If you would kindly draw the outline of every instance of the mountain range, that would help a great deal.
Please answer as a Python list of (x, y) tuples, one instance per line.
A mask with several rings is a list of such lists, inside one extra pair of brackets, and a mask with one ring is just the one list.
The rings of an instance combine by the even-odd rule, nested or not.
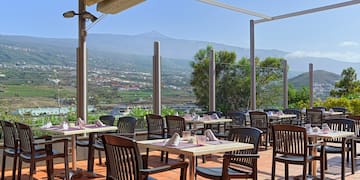
[[(87, 38), (87, 43), (89, 59), (89, 63), (94, 63), (99, 66), (104, 66), (111, 68), (117, 66), (135, 70), (142, 70), (151, 72), (151, 67), (154, 41), (160, 41), (161, 53), (164, 69), (170, 70), (191, 71), (189, 64), (193, 59), (193, 57), (198, 50), (205, 48), (210, 44), (216, 51), (223, 50), (232, 51), (236, 53), (238, 59), (245, 56), (249, 57), (249, 49), (212, 42), (178, 39), (166, 36), (160, 33), (154, 31), (136, 35), (95, 34), (89, 34)], [(8, 35), (0, 35), (0, 63), (7, 63), (24, 62), (29, 64), (68, 65), (75, 65), (75, 50), (77, 46), (77, 39), (42, 38), (40, 37), (18, 36)], [(255, 55), (262, 59), (268, 56), (286, 58), (289, 66), (289, 78), (304, 72), (308, 72), (309, 66), (309, 62), (313, 64), (314, 70), (323, 70), (338, 74), (345, 68), (352, 67), (358, 72), (360, 72), (360, 63), (351, 63), (327, 58), (305, 57), (300, 58), (287, 56), (290, 52), (272, 49), (256, 49)]]

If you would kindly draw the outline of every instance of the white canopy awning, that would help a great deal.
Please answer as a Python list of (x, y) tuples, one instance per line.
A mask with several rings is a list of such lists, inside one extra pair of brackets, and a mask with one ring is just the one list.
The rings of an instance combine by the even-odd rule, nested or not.
[(90, 6), (96, 4), (97, 4), (97, 11), (101, 12), (105, 14), (115, 14), (127, 9), (140, 3), (146, 1), (144, 0), (85, 0), (86, 5)]

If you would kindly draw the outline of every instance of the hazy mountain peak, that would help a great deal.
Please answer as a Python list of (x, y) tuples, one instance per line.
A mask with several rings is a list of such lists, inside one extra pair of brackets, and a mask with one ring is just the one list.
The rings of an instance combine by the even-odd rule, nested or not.
[(135, 36), (139, 36), (147, 38), (171, 38), (157, 31), (154, 31), (153, 29), (153, 31), (142, 33)]

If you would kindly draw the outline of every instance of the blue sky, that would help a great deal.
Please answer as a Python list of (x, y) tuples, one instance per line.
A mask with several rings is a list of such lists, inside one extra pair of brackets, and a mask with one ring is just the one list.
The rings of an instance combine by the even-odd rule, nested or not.
[[(108, 15), (91, 28), (88, 33), (137, 34), (152, 31), (157, 31), (167, 36), (182, 39), (209, 41), (249, 48), (249, 20), (259, 18), (239, 13), (202, 3), (196, 0), (148, 0), (116, 15)], [(290, 52), (288, 56), (304, 56), (327, 57), (345, 61), (360, 62), (360, 4), (328, 11), (281, 20), (257, 24), (255, 28), (256, 48), (269, 49), (277, 49)], [(77, 38), (77, 18), (68, 19), (62, 18), (62, 13), (69, 10), (77, 10), (78, 6), (77, 0), (26, 1), (22, 0), (10, 0), (2, 2), (0, 34), (5, 35), (22, 35), (59, 38)], [(241, 0), (218, 0), (218, 1), (265, 14), (270, 16), (274, 16), (296, 11), (342, 2), (346, 0)], [(93, 5), (86, 9), (97, 16), (101, 15)]]

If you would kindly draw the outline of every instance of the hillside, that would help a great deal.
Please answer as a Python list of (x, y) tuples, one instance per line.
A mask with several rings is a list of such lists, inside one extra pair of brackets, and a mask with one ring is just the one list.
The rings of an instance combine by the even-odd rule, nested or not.
[[(341, 76), (334, 73), (329, 72), (322, 70), (318, 70), (314, 71), (314, 85), (319, 84), (328, 84), (334, 86), (335, 82), (341, 79)], [(288, 83), (293, 85), (296, 89), (303, 87), (308, 87), (309, 85), (309, 73), (307, 72), (308, 73), (304, 73), (297, 76), (288, 80)]]
[[(208, 45), (212, 45), (216, 51), (223, 50), (232, 51), (236, 52), (238, 60), (244, 56), (249, 57), (249, 49), (212, 42), (178, 39), (166, 36), (156, 32), (150, 32), (136, 35), (93, 34), (89, 34), (87, 40), (89, 60), (89, 67), (95, 67), (116, 68), (122, 70), (145, 71), (150, 73), (152, 67), (153, 41), (160, 41), (161, 53), (163, 61), (163, 70), (168, 72), (179, 71), (191, 73), (191, 69), (188, 63), (193, 60), (194, 55), (199, 49), (204, 48)], [(20, 62), (30, 64), (64, 65), (69, 66), (76, 66), (75, 55), (77, 43), (77, 39), (67, 39), (47, 38), (20, 36), (0, 35), (0, 63), (13, 64)], [(345, 68), (352, 67), (358, 72), (360, 72), (360, 63), (345, 63), (334, 59), (307, 57), (288, 57), (289, 52), (278, 50), (256, 49), (256, 56), (262, 58), (270, 56), (287, 58), (289, 67), (289, 77), (308, 71), (309, 62), (314, 64), (314, 70), (323, 70), (339, 74)]]

